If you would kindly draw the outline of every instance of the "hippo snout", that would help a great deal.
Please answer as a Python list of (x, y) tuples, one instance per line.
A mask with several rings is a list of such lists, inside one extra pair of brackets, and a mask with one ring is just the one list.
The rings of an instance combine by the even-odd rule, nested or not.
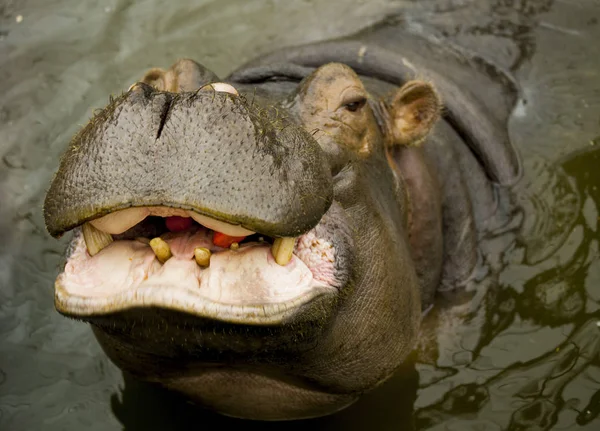
[(258, 97), (245, 97), (225, 91), (215, 91), (213, 87), (193, 92), (179, 93), (160, 91), (144, 83), (138, 83), (103, 109), (75, 136), (63, 158), (46, 198), (44, 210), (48, 230), (55, 237), (89, 220), (131, 207), (167, 207), (188, 211), (250, 231), (277, 237), (294, 237), (313, 228), (330, 206), (333, 198), (331, 172), (322, 150), (310, 134), (290, 121), (281, 113), (262, 104)]

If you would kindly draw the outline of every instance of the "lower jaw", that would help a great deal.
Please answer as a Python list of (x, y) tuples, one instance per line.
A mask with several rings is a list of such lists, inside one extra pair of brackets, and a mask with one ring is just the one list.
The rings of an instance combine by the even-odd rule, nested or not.
[(276, 325), (299, 319), (306, 308), (311, 308), (316, 303), (324, 302), (331, 303), (335, 301), (337, 293), (333, 288), (317, 288), (287, 302), (258, 305), (242, 305), (220, 304), (192, 294), (187, 290), (170, 287), (147, 289), (130, 290), (105, 298), (78, 296), (71, 294), (57, 282), (55, 286), (55, 308), (63, 315), (84, 320), (90, 320), (99, 316), (113, 316), (137, 309), (164, 309), (189, 315), (193, 318), (214, 320), (229, 323), (245, 325)]
[[(314, 279), (314, 273), (298, 256), (294, 255), (289, 263), (283, 266), (276, 265), (267, 247), (251, 243), (234, 252), (224, 251), (213, 256), (210, 267), (204, 268), (199, 272), (193, 257), (186, 254), (175, 255), (157, 269), (146, 268), (148, 262), (157, 263), (156, 259), (140, 258), (138, 249), (153, 257), (150, 247), (134, 241), (116, 241), (92, 259), (87, 252), (82, 235), (76, 235), (71, 245), (70, 258), (55, 283), (55, 305), (58, 311), (67, 316), (84, 320), (98, 316), (113, 316), (134, 309), (165, 309), (199, 318), (244, 325), (279, 325), (294, 319), (308, 307), (323, 300), (331, 302), (337, 297), (338, 289), (332, 286), (331, 280)], [(249, 260), (254, 265), (254, 258), (258, 263), (255, 267), (267, 272), (270, 277), (261, 278), (262, 274), (239, 270), (241, 264)], [(121, 253), (124, 244), (136, 244), (138, 248), (127, 249), (125, 254)], [(118, 265), (109, 259), (116, 254), (118, 258)], [(317, 268), (317, 274), (328, 273)], [(88, 279), (95, 280), (92, 287)]]
[[(175, 347), (170, 342), (171, 353), (152, 351), (154, 346), (136, 342), (134, 347), (130, 337), (135, 331), (125, 334), (114, 328), (110, 331), (103, 327), (93, 326), (94, 333), (108, 357), (121, 369), (137, 379), (161, 385), (184, 396), (189, 401), (227, 416), (245, 419), (275, 421), (313, 418), (334, 413), (350, 405), (359, 397), (355, 394), (332, 394), (298, 378), (292, 376), (294, 368), (299, 367), (300, 350), (315, 349), (315, 334), (308, 340), (294, 343), (279, 334), (271, 333), (269, 338), (266, 334), (271, 328), (250, 328), (264, 331), (262, 340), (277, 340), (277, 347), (266, 344), (251, 346), (247, 339), (256, 337), (257, 333), (244, 337), (233, 337), (229, 328), (222, 328), (223, 333), (228, 333), (228, 344), (220, 346), (208, 337), (204, 340), (212, 347), (205, 346), (189, 350), (182, 346)], [(207, 326), (204, 332), (214, 334)], [(236, 338), (240, 343), (236, 345)]]
[(196, 403), (224, 415), (242, 419), (274, 421), (308, 419), (329, 415), (345, 408), (357, 400), (358, 394), (332, 394), (309, 387), (302, 383), (241, 369), (231, 368), (208, 369), (201, 374), (167, 379), (158, 383), (172, 390), (177, 391)]
[[(234, 314), (235, 308), (228, 307), (228, 314), (219, 313), (219, 308), (177, 307), (150, 303), (143, 305), (127, 305), (120, 307), (86, 307), (83, 313), (81, 305), (86, 299), (97, 300), (97, 298), (81, 298), (69, 296), (57, 287), (55, 294), (55, 306), (58, 312), (68, 317), (88, 322), (100, 328), (120, 334), (129, 333), (134, 341), (136, 337), (149, 338), (148, 343), (158, 339), (160, 345), (164, 347), (163, 337), (156, 334), (168, 333), (169, 339), (174, 340), (181, 338), (183, 343), (188, 340), (202, 341), (201, 345), (216, 345), (225, 347), (232, 342), (228, 340), (239, 333), (247, 342), (252, 338), (259, 338), (269, 345), (275, 340), (269, 335), (275, 332), (286, 334), (295, 344), (302, 338), (310, 337), (314, 330), (323, 328), (336, 307), (338, 295), (336, 290), (324, 290), (295, 301), (295, 304), (284, 304), (273, 310), (282, 309), (281, 313), (263, 314), (256, 314), (244, 308), (237, 308), (238, 313)], [(226, 330), (229, 335), (224, 341), (218, 334)], [(255, 340), (248, 343), (254, 350), (259, 343)], [(256, 332), (257, 337), (247, 337), (251, 332)], [(206, 337), (216, 340), (207, 344)], [(235, 345), (239, 346), (241, 341), (235, 341)]]
[(295, 368), (301, 368), (300, 359), (304, 353), (318, 348), (318, 341), (324, 337), (335, 310), (337, 296), (320, 296), (301, 307), (283, 324), (266, 326), (232, 324), (156, 307), (136, 308), (106, 315), (83, 317), (91, 324), (95, 335), (106, 354), (118, 367), (137, 378), (159, 384), (181, 394), (189, 400), (222, 414), (239, 418), (261, 420), (286, 420), (311, 418), (330, 414), (342, 409), (355, 401), (357, 396), (353, 394), (332, 394), (290, 376)]
[(191, 360), (205, 363), (242, 362), (246, 363), (250, 357), (260, 361), (279, 361), (282, 356), (291, 355), (314, 348), (317, 342), (327, 328), (336, 308), (337, 295), (322, 295), (295, 309), (284, 322), (270, 325), (261, 325), (232, 323), (159, 307), (137, 307), (107, 314), (86, 316), (67, 315), (92, 324), (97, 337), (105, 345), (111, 349), (116, 345), (118, 352), (124, 352), (123, 358), (114, 358), (118, 366), (120, 362), (135, 372), (136, 362), (129, 362), (129, 357), (144, 353), (148, 362), (159, 360), (173, 363), (173, 369), (177, 370), (179, 364)]

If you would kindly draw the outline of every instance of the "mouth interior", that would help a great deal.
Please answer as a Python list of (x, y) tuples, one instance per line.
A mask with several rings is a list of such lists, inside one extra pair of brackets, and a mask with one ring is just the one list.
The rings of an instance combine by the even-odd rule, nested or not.
[[(314, 229), (292, 241), (293, 249), (289, 262), (282, 264), (277, 262), (277, 239), (249, 231), (247, 236), (233, 237), (207, 227), (188, 217), (180, 210), (160, 207), (160, 211), (149, 211), (149, 215), (120, 234), (110, 234), (97, 230), (102, 235), (108, 238), (107, 244), (92, 256), (88, 250), (89, 238), (83, 233), (76, 234), (64, 271), (57, 280), (57, 290), (75, 311), (91, 313), (102, 310), (144, 305), (176, 306), (191, 309), (212, 307), (217, 314), (223, 308), (243, 310), (261, 307), (266, 315), (270, 309), (302, 303), (322, 293), (335, 290), (334, 273), (335, 249), (329, 242), (316, 237)], [(170, 256), (163, 262), (149, 242), (158, 237), (168, 246)], [(200, 264), (195, 253), (196, 249), (203, 249), (210, 259), (208, 265)], [(235, 240), (228, 249), (223, 242), (216, 240), (218, 236)], [(217, 221), (208, 225), (219, 226)]]
[[(211, 239), (211, 245), (215, 243), (213, 241), (215, 230), (205, 227), (188, 217), (174, 216), (163, 217), (159, 216), (148, 216), (143, 220), (127, 230), (123, 233), (111, 235), (114, 240), (136, 240), (147, 243), (150, 239), (158, 237), (169, 240), (181, 233), (185, 234), (189, 236), (194, 235), (199, 229), (203, 229)], [(256, 233), (250, 235), (237, 237), (231, 236), (233, 238), (244, 238), (234, 242), (240, 245), (251, 243), (273, 244), (274, 239), (268, 236)], [(221, 251), (227, 247), (215, 245), (213, 251)]]

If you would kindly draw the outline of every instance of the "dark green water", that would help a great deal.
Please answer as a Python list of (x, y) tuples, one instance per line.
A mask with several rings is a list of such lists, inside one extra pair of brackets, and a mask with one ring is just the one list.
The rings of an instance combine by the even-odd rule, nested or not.
[[(600, 253), (600, 0), (443, 0), (399, 1), (320, 0), (308, 1), (219, 1), (175, 2), (147, 1), (1, 0), (0, 5), (0, 369), (0, 430), (145, 430), (200, 429), (231, 424), (256, 429), (600, 430)], [(250, 58), (278, 47), (352, 33), (390, 14), (400, 14), (417, 28), (430, 26), (438, 36), (471, 50), (489, 46), (488, 57), (516, 75), (522, 98), (511, 118), (510, 135), (524, 158), (525, 178), (513, 188), (521, 208), (503, 229), (484, 238), (480, 270), (465, 293), (443, 298), (425, 322), (421, 346), (397, 376), (342, 413), (314, 421), (268, 425), (238, 421), (198, 411), (177, 398), (143, 384), (128, 380), (104, 356), (87, 326), (64, 318), (54, 312), (52, 286), (66, 245), (47, 236), (41, 213), (41, 202), (60, 155), (71, 137), (99, 106), (137, 80), (148, 67), (166, 67), (179, 57), (194, 57), (222, 76)]]

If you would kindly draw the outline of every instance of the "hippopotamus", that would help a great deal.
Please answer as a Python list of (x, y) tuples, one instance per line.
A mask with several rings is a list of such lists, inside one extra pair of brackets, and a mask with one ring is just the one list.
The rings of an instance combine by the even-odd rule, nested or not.
[(510, 75), (483, 58), (424, 37), (394, 22), (339, 39), (287, 48), (257, 57), (223, 79), (195, 60), (183, 58), (166, 70), (155, 67), (96, 114), (71, 140), (49, 188), (43, 208), (47, 229), (54, 238), (72, 231), (64, 268), (55, 282), (55, 306), (61, 314), (89, 323), (104, 351), (119, 368), (141, 380), (158, 383), (209, 409), (234, 417), (267, 420), (319, 417), (341, 410), (389, 378), (401, 366), (417, 342), (422, 319), (440, 291), (460, 289), (471, 276), (478, 258), (478, 241), (499, 212), (506, 211), (508, 188), (521, 176), (521, 165), (505, 126), (518, 92)]

